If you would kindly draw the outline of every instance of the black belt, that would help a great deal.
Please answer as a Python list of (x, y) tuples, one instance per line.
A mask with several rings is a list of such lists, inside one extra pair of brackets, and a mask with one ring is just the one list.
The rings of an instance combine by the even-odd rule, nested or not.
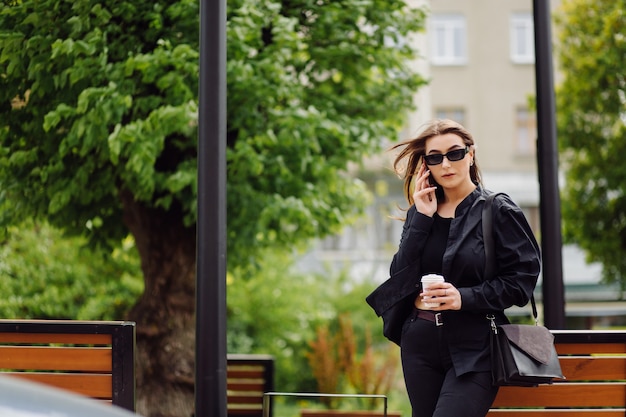
[(440, 312), (436, 312), (428, 310), (418, 310), (417, 317), (421, 319), (422, 319), (435, 323), (436, 326), (443, 326), (442, 315)]

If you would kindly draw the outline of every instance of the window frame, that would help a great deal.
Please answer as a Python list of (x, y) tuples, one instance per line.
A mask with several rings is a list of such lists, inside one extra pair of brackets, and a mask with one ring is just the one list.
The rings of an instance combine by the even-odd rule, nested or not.
[(467, 113), (464, 107), (460, 107), (449, 106), (445, 107), (439, 107), (435, 109), (434, 114), (437, 119), (449, 119), (454, 121), (462, 125), (467, 128)]
[[(535, 64), (534, 25), (534, 20), (531, 12), (515, 12), (510, 17), (510, 58), (513, 63), (520, 64)], [(524, 47), (521, 46), (523, 43)]]
[[(461, 14), (447, 13), (432, 15), (430, 23), (431, 39), (431, 61), (432, 65), (445, 66), (466, 65), (468, 61), (467, 38), (467, 22), (465, 16)], [(439, 37), (441, 31), (443, 39)]]

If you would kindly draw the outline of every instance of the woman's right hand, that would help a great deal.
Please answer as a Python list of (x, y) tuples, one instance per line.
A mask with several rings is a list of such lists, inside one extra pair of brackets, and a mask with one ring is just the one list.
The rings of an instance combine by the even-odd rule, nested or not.
[(435, 193), (437, 186), (431, 186), (429, 182), (430, 171), (426, 169), (426, 164), (422, 163), (418, 171), (414, 189), (413, 198), (417, 211), (425, 215), (432, 217), (437, 209), (437, 201)]

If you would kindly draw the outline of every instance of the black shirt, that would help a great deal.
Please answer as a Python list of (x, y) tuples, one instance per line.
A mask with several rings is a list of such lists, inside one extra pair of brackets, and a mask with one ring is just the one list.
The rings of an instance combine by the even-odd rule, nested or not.
[(423, 274), (442, 274), (443, 270), (442, 263), (447, 243), (452, 218), (441, 218), (438, 213), (435, 213), (433, 217), (433, 224), (428, 237), (426, 243), (421, 261)]

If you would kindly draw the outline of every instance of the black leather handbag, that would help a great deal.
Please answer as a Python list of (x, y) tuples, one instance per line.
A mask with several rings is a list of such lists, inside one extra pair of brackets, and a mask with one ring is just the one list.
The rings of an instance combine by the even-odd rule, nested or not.
[[(564, 379), (556, 350), (554, 346), (554, 337), (546, 327), (538, 325), (536, 304), (533, 296), (530, 297), (535, 325), (526, 325), (512, 324), (496, 325), (494, 315), (486, 315), (491, 322), (491, 338), (490, 342), (492, 374), (493, 384), (499, 386), (536, 386), (540, 384), (550, 384), (555, 379)], [(485, 278), (490, 279), (495, 274), (495, 262), (492, 219), (492, 207), (495, 194), (490, 194), (486, 199), (482, 214), (483, 235), (486, 261)]]
[(554, 379), (564, 379), (557, 354), (554, 345), (554, 337), (546, 327), (537, 325), (520, 325), (514, 324), (496, 325), (492, 319), (491, 352), (492, 378), (494, 385), (503, 386), (536, 386), (540, 384), (551, 384)]

